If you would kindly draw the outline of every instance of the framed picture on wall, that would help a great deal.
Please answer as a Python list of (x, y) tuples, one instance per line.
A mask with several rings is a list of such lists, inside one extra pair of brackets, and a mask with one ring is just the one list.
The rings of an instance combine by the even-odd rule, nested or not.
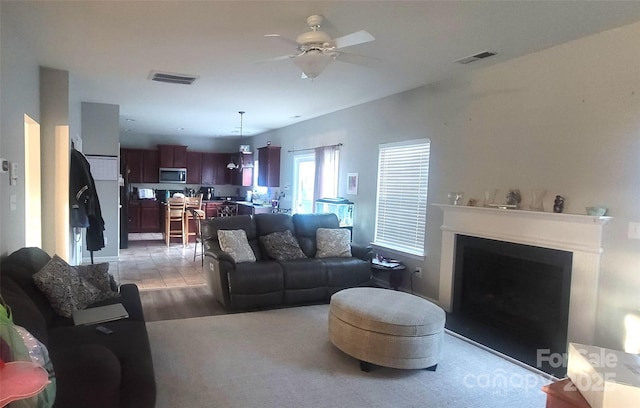
[(358, 173), (348, 173), (347, 178), (347, 194), (356, 195), (357, 195), (358, 185)]

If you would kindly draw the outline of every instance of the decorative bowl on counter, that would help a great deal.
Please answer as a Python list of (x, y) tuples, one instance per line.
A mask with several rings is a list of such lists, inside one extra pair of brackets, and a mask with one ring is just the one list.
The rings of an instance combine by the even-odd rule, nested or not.
[(586, 211), (588, 215), (593, 216), (604, 216), (607, 212), (608, 209), (605, 207), (595, 206), (593, 207), (586, 207)]

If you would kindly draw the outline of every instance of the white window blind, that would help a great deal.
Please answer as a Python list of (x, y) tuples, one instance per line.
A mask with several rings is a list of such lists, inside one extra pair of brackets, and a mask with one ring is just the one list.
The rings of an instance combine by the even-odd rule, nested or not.
[(429, 170), (430, 142), (429, 138), (410, 141), (380, 145), (379, 156), (376, 219), (374, 245), (418, 256), (424, 256), (424, 242), (427, 208), (428, 174)]

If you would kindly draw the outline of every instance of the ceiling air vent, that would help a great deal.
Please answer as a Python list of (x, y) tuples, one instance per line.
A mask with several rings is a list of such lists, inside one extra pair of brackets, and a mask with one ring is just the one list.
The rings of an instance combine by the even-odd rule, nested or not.
[(453, 62), (456, 62), (454, 63), (467, 64), (483, 59), (496, 55), (496, 53), (488, 51), (478, 53), (474, 55), (462, 58)]
[(200, 77), (198, 76), (183, 74), (171, 73), (155, 71), (151, 71), (150, 78), (151, 80), (161, 82), (167, 83), (178, 84), (190, 85)]

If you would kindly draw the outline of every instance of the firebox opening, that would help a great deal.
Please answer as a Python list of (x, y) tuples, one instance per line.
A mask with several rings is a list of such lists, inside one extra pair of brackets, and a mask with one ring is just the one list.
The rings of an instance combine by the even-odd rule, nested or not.
[(572, 253), (564, 251), (461, 235), (456, 235), (456, 241), (453, 310), (447, 319), (447, 328), (484, 345), (541, 370), (559, 377), (566, 376), (566, 367), (557, 367), (557, 356), (566, 353), (572, 261)]

